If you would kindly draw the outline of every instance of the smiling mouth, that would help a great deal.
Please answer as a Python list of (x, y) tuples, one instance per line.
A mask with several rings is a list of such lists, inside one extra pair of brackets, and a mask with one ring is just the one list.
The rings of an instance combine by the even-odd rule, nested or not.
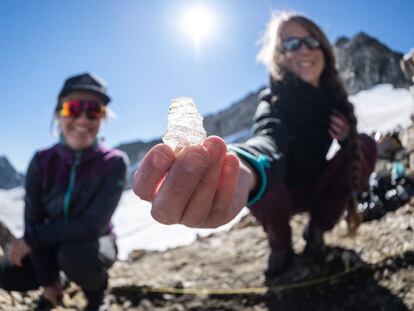
[(313, 61), (299, 61), (298, 63), (299, 67), (304, 68), (309, 68), (315, 65), (315, 62)]
[(81, 134), (88, 133), (89, 131), (89, 129), (84, 127), (74, 126), (72, 129), (76, 132)]

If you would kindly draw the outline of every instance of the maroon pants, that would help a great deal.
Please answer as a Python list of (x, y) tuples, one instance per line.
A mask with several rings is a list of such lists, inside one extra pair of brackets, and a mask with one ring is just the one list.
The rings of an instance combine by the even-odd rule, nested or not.
[[(291, 229), (289, 223), (291, 216), (298, 213), (305, 212), (309, 212), (311, 220), (310, 226), (320, 229), (324, 231), (329, 230), (333, 227), (341, 216), (349, 201), (352, 189), (349, 180), (349, 170), (348, 165), (349, 156), (345, 150), (341, 149), (337, 153), (332, 159), (328, 161), (326, 168), (320, 178), (312, 185), (304, 187), (290, 187), (284, 183), (281, 183), (268, 190), (263, 198), (256, 204), (249, 209), (261, 224), (267, 234), (271, 248), (278, 250), (285, 250), (291, 247)], [(365, 186), (371, 173), (374, 169), (377, 156), (376, 145), (375, 141), (366, 135), (360, 133), (359, 137), (363, 156), (361, 168), (361, 172), (362, 184)]]

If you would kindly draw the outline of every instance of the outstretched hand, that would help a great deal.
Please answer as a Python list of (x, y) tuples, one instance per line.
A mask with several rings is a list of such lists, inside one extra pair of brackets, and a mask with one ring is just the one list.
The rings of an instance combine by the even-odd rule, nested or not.
[(151, 213), (154, 219), (163, 224), (183, 224), (190, 227), (204, 228), (221, 226), (234, 218), (245, 204), (254, 178), (248, 168), (240, 170), (240, 162), (236, 155), (228, 152), (225, 142), (217, 136), (210, 136), (200, 145), (195, 145), (184, 148), (176, 155), (167, 144), (159, 144), (155, 146), (146, 154), (134, 177), (134, 193), (142, 199), (153, 203)]

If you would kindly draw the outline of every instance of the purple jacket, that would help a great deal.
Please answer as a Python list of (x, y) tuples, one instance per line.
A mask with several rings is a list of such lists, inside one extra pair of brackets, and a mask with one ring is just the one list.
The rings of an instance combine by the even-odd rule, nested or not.
[(50, 148), (36, 153), (29, 166), (26, 178), (25, 213), (25, 228), (24, 239), (32, 248), (32, 259), (41, 285), (47, 285), (53, 282), (47, 270), (48, 255), (51, 249), (66, 241), (75, 240), (96, 239), (110, 232), (112, 227), (110, 220), (120, 199), (125, 181), (127, 165), (126, 157), (121, 151), (105, 148), (102, 144), (80, 151), (74, 151), (62, 143), (58, 143)]

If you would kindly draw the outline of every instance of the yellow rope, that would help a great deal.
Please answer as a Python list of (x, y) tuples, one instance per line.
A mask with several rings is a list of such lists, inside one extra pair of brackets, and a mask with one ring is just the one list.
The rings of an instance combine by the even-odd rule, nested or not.
[(328, 276), (296, 283), (275, 286), (269, 287), (245, 288), (229, 289), (198, 289), (184, 288), (162, 287), (147, 287), (143, 289), (143, 293), (153, 293), (176, 294), (182, 295), (185, 294), (200, 296), (219, 295), (250, 295), (254, 294), (263, 295), (270, 292), (277, 292), (288, 289), (302, 288), (324, 283), (327, 282), (337, 280), (345, 275), (355, 271), (362, 266), (356, 266), (351, 268), (348, 259), (345, 262), (345, 267), (343, 271)]

